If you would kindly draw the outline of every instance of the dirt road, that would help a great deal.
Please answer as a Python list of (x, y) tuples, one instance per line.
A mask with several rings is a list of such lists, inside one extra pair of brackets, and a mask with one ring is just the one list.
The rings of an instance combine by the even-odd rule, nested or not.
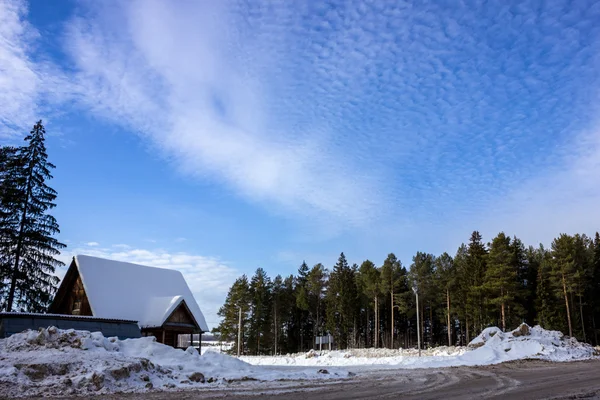
[(320, 384), (308, 383), (280, 383), (276, 385), (261, 386), (261, 388), (242, 386), (225, 390), (190, 391), (178, 392), (162, 392), (142, 394), (103, 395), (101, 399), (122, 400), (228, 399), (282, 399), (289, 400), (312, 399), (334, 400), (349, 399), (450, 399), (505, 398), (512, 400), (527, 399), (600, 399), (600, 360), (565, 363), (551, 363), (535, 361), (523, 361), (484, 367), (460, 367), (440, 369), (371, 371), (346, 381)]

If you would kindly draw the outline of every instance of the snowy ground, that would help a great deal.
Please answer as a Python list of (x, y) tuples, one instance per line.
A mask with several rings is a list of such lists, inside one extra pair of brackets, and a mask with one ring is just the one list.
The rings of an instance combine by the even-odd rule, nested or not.
[(218, 387), (237, 382), (337, 379), (348, 377), (348, 372), (336, 368), (319, 372), (319, 368), (305, 368), (288, 371), (275, 370), (271, 368), (251, 365), (233, 357), (209, 351), (200, 356), (193, 347), (185, 351), (158, 343), (151, 337), (122, 340), (106, 338), (99, 332), (91, 333), (86, 331), (62, 330), (51, 327), (40, 331), (28, 331), (0, 340), (0, 395), (15, 396), (54, 395), (120, 392)]
[(327, 366), (373, 368), (429, 368), (488, 365), (522, 359), (537, 359), (557, 362), (587, 359), (594, 356), (595, 350), (589, 345), (580, 343), (574, 339), (566, 339), (563, 334), (557, 331), (547, 331), (538, 326), (531, 328), (523, 324), (521, 327), (512, 332), (504, 333), (498, 328), (487, 328), (466, 347), (440, 347), (422, 351), (422, 357), (418, 357), (417, 350), (359, 349), (344, 351), (319, 352), (313, 351), (303, 354), (287, 356), (259, 357), (239, 357), (244, 361), (254, 365), (289, 366)]
[(207, 352), (224, 353), (228, 352), (232, 348), (234, 344), (230, 342), (208, 341), (202, 341), (201, 350), (202, 355)]
[(102, 393), (159, 390), (201, 389), (225, 387), (242, 382), (247, 385), (267, 381), (335, 380), (348, 378), (353, 373), (396, 368), (427, 368), (486, 365), (521, 359), (537, 359), (553, 361), (564, 361), (588, 359), (594, 357), (595, 348), (564, 337), (561, 333), (524, 325), (511, 333), (503, 333), (497, 328), (488, 328), (467, 347), (442, 347), (423, 351), (423, 357), (418, 357), (415, 350), (357, 349), (349, 351), (311, 352), (298, 355), (271, 357), (243, 357), (239, 359), (208, 350), (201, 357), (194, 349), (178, 350), (155, 342), (153, 338), (132, 339), (121, 341), (115, 338), (105, 338), (99, 333), (51, 328), (39, 331), (28, 331), (0, 341), (0, 396), (21, 396)]

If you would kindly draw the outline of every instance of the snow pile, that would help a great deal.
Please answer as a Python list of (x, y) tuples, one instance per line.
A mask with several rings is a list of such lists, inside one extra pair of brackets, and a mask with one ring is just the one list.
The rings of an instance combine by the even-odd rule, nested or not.
[(489, 364), (520, 359), (537, 359), (560, 362), (593, 358), (594, 354), (594, 348), (587, 344), (578, 342), (575, 338), (566, 338), (560, 331), (549, 331), (537, 326), (532, 328), (523, 323), (520, 327), (511, 332), (505, 333), (497, 328), (487, 328), (468, 345), (476, 349), (464, 355), (465, 361), (478, 362)]
[(233, 382), (339, 378), (349, 376), (345, 371), (332, 371), (326, 374), (314, 369), (282, 371), (253, 366), (236, 358), (214, 352), (207, 352), (201, 356), (195, 349), (180, 350), (156, 342), (153, 337), (122, 340), (104, 337), (100, 332), (91, 333), (86, 331), (62, 330), (52, 327), (38, 331), (28, 331), (0, 340), (0, 396), (24, 396), (76, 394), (80, 395), (118, 392), (195, 388), (207, 388), (226, 385)]
[(587, 344), (580, 343), (574, 338), (566, 339), (562, 333), (555, 331), (548, 331), (538, 326), (532, 328), (523, 323), (520, 327), (506, 334), (496, 327), (486, 329), (466, 347), (443, 347), (422, 351), (422, 357), (418, 357), (418, 351), (414, 349), (408, 350), (370, 349), (355, 349), (346, 351), (314, 352), (309, 356), (303, 354), (292, 356), (260, 357), (242, 357), (241, 359), (251, 364), (258, 365), (291, 366), (355, 366), (385, 368), (427, 368), (487, 365), (522, 359), (538, 359), (552, 361), (566, 361), (588, 359), (594, 357), (594, 348)]

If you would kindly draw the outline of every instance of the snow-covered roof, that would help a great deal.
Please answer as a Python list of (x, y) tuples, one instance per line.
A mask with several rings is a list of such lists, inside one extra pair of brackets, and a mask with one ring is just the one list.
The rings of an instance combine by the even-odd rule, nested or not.
[(76, 255), (75, 261), (94, 317), (133, 320), (138, 321), (139, 327), (160, 327), (183, 300), (202, 331), (208, 331), (208, 327), (202, 313), (181, 272), (169, 269), (158, 268), (82, 255)]

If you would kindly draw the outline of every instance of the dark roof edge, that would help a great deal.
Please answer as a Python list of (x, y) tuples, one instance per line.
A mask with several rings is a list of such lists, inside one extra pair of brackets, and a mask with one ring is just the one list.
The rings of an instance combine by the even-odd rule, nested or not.
[(0, 312), (0, 318), (11, 317), (30, 317), (52, 319), (62, 319), (66, 320), (71, 319), (76, 319), (93, 321), (100, 322), (112, 322), (129, 323), (133, 323), (137, 324), (139, 321), (131, 320), (108, 318), (103, 318), (91, 316), (70, 315), (62, 314), (45, 314), (39, 313), (17, 312)]

